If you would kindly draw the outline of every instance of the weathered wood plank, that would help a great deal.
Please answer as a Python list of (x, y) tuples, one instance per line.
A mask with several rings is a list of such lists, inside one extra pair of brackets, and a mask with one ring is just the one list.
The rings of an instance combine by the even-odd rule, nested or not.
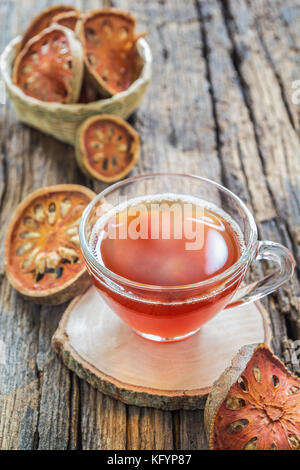
[[(239, 2), (231, 1), (222, 1), (223, 13), (229, 36), (232, 43), (232, 59), (242, 87), (244, 100), (249, 112), (249, 116), (253, 125), (258, 153), (260, 157), (267, 188), (273, 203), (276, 214), (275, 227), (271, 239), (281, 241), (291, 249), (299, 263), (300, 246), (299, 242), (300, 224), (300, 195), (299, 191), (300, 183), (300, 155), (298, 135), (292, 124), (283, 99), (277, 78), (265, 54), (255, 28), (255, 19), (246, 1)], [(299, 315), (300, 309), (299, 296), (299, 284), (295, 275), (291, 285), (280, 290), (277, 296), (281, 311), (288, 314), (296, 338), (300, 338), (300, 324)], [(260, 227), (263, 235), (265, 224)], [(267, 231), (273, 231), (270, 224)]]
[[(102, 5), (119, 7), (133, 12), (138, 18), (140, 31), (147, 30), (154, 57), (154, 76), (147, 97), (131, 121), (142, 136), (142, 158), (132, 174), (171, 170), (196, 173), (220, 181), (242, 197), (253, 212), (259, 225), (260, 237), (280, 241), (292, 249), (299, 260), (299, 134), (299, 107), (294, 107), (290, 101), (290, 81), (297, 79), (299, 46), (299, 6), (296, 0), (241, 1), (171, 0), (102, 0), (63, 0), (85, 11)], [(0, 340), (5, 344), (5, 362), (0, 361), (0, 449), (76, 449), (183, 449), (206, 448), (202, 412), (165, 412), (126, 406), (97, 392), (65, 368), (50, 348), (50, 340), (64, 307), (42, 308), (26, 302), (9, 287), (4, 275), (3, 256), (0, 256)], [(99, 192), (105, 185), (92, 183), (83, 176), (75, 164), (73, 149), (18, 123), (9, 102), (0, 106), (0, 239), (4, 237), (7, 223), (16, 205), (31, 191), (45, 185), (67, 182), (89, 185)], [(280, 339), (287, 334), (286, 323), (295, 340), (300, 337), (299, 302), (299, 285), (295, 277), (294, 282), (268, 300), (275, 336), (275, 349), (280, 352)], [(0, 50), (14, 36), (24, 30), (30, 17), (47, 6), (56, 4), (58, 0), (1, 0), (0, 7), (2, 26), (0, 33)]]
[(59, 360), (53, 353), (51, 346), (51, 339), (58, 320), (64, 307), (42, 307), (40, 311), (39, 337), (38, 340), (38, 353), (36, 359), (36, 367), (39, 383), (40, 391), (39, 414), (37, 430), (38, 443), (38, 449), (46, 450), (51, 448), (64, 450), (68, 448), (70, 419), (70, 408), (71, 374), (67, 372)]
[(127, 422), (127, 449), (138, 450), (146, 450), (148, 449), (159, 450), (163, 449), (170, 450), (174, 449), (173, 434), (173, 428), (172, 413), (153, 409), (144, 408), (140, 408), (133, 406), (128, 407)]
[(294, 90), (292, 87), (293, 82), (299, 79), (300, 20), (300, 5), (293, 1), (271, 0), (266, 1), (258, 0), (248, 3), (254, 14), (256, 28), (261, 43), (267, 59), (277, 79), (281, 92), (283, 101), (287, 109), (290, 120), (300, 136), (300, 106), (292, 101)]
[(194, 412), (190, 411), (180, 411), (174, 414), (175, 442), (175, 448), (178, 450), (187, 450), (208, 449), (204, 426), (203, 412), (202, 410), (198, 410)]
[(80, 424), (81, 430), (81, 438), (82, 448), (86, 450), (93, 449), (111, 450), (114, 449), (126, 449), (126, 407), (120, 402), (104, 395), (91, 388), (88, 384), (81, 382), (81, 420)]

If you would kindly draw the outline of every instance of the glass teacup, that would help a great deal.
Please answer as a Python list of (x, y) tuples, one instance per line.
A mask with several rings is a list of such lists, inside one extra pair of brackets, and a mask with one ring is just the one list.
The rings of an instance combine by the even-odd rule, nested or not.
[[(144, 338), (155, 341), (165, 342), (182, 340), (194, 334), (209, 320), (223, 309), (254, 301), (274, 291), (291, 278), (295, 265), (292, 255), (286, 248), (275, 242), (257, 240), (257, 228), (253, 217), (243, 202), (233, 193), (215, 182), (197, 176), (171, 173), (161, 173), (134, 177), (110, 186), (98, 195), (87, 207), (82, 217), (79, 231), (81, 247), (87, 268), (96, 287), (105, 301), (119, 317)], [(239, 256), (232, 265), (212, 276), (198, 282), (176, 285), (157, 285), (130, 279), (112, 271), (97, 254), (95, 241), (106, 222), (126, 204), (129, 208), (133, 201), (154, 201), (167, 199), (172, 200), (198, 200), (224, 214), (240, 234), (242, 248)], [(241, 284), (251, 263), (262, 259), (275, 262), (276, 267), (272, 273), (246, 286)], [(161, 258), (162, 267), (165, 261)], [(202, 215), (202, 220), (208, 217)]]

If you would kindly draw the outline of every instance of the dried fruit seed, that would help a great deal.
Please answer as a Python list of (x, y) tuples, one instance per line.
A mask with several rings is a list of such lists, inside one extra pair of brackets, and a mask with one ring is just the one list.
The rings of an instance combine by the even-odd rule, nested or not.
[(272, 377), (272, 381), (273, 385), (275, 388), (278, 387), (279, 383), (279, 378), (277, 376), (273, 375)]
[(297, 437), (296, 435), (292, 434), (291, 433), (288, 437), (288, 441), (292, 450), (300, 450), (300, 441)]
[(43, 206), (41, 204), (37, 204), (39, 205), (36, 205), (34, 211), (35, 215), (35, 219), (39, 222), (44, 222), (46, 218), (46, 216), (44, 212)]
[(34, 221), (32, 217), (28, 216), (24, 218), (24, 225), (29, 229), (33, 230), (38, 228), (39, 226), (39, 224), (35, 221)]
[(236, 410), (240, 409), (246, 405), (245, 400), (241, 398), (237, 397), (229, 397), (226, 402), (226, 408), (232, 410)]
[(253, 437), (253, 438), (249, 440), (247, 444), (245, 445), (243, 450), (256, 450), (257, 442), (257, 437)]
[(50, 203), (48, 211), (48, 221), (50, 225), (53, 225), (55, 223), (56, 219), (56, 207), (55, 203)]
[(35, 259), (35, 258), (39, 252), (40, 251), (38, 247), (36, 247), (29, 255), (25, 260), (22, 266), (23, 271), (24, 270), (27, 270), (33, 263)]
[(64, 218), (67, 214), (72, 206), (72, 202), (71, 200), (66, 198), (66, 199), (63, 200), (60, 205), (60, 213), (62, 218)]
[(66, 232), (67, 235), (69, 236), (73, 236), (77, 234), (78, 234), (78, 229), (77, 227), (73, 227), (69, 229)]
[(231, 423), (229, 425), (227, 429), (228, 432), (231, 433), (237, 433), (241, 432), (248, 424), (250, 422), (246, 419), (241, 419), (234, 421)]
[(61, 256), (55, 251), (53, 251), (49, 253), (46, 258), (46, 264), (47, 268), (52, 269), (56, 269), (58, 266), (61, 260)]
[(28, 242), (24, 244), (19, 246), (17, 249), (17, 254), (18, 256), (22, 256), (28, 252), (34, 247), (34, 243), (30, 242)]
[(21, 238), (24, 239), (35, 239), (40, 237), (40, 236), (39, 232), (29, 232), (25, 231), (27, 232), (22, 232), (20, 235)]
[(255, 378), (257, 382), (260, 382), (261, 380), (261, 374), (260, 369), (256, 366), (254, 366), (253, 369), (253, 373)]
[(35, 260), (35, 266), (36, 274), (44, 274), (44, 273), (46, 269), (46, 253), (44, 252), (38, 255)]
[(241, 388), (244, 392), (248, 392), (249, 388), (248, 386), (248, 382), (246, 378), (242, 376), (238, 380), (238, 382)]
[(65, 247), (59, 247), (58, 250), (59, 253), (62, 258), (65, 259), (71, 263), (75, 263), (78, 258), (78, 253), (73, 249), (72, 249)]
[(100, 140), (98, 141), (103, 141), (105, 140), (105, 136), (104, 132), (99, 129), (96, 129), (95, 132), (95, 136)]
[(127, 123), (120, 119), (115, 117), (102, 115), (88, 120), (83, 124), (78, 133), (78, 138), (76, 148), (76, 152), (77, 160), (81, 168), (89, 175), (101, 181), (110, 182), (117, 181), (127, 175), (139, 157), (139, 138), (136, 132)]
[(79, 247), (80, 245), (80, 240), (78, 235), (74, 236), (71, 238), (72, 243), (73, 243), (77, 246)]

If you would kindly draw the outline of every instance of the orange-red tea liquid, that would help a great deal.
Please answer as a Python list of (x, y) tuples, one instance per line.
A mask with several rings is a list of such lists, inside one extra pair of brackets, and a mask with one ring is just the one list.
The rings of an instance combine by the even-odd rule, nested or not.
[[(104, 296), (109, 305), (133, 328), (139, 332), (166, 338), (175, 338), (184, 336), (196, 330), (225, 306), (239, 285), (240, 277), (236, 278), (227, 285), (218, 281), (208, 281), (230, 268), (241, 256), (242, 241), (232, 222), (226, 214), (205, 205), (188, 202), (182, 199), (172, 200), (157, 200), (149, 202), (145, 201), (130, 204), (116, 211), (99, 226), (94, 237), (94, 252), (99, 262), (120, 277), (140, 284), (128, 287), (126, 282), (119, 281), (124, 293), (111, 289), (94, 277), (95, 284)], [(186, 289), (186, 285), (194, 284), (208, 280), (206, 285)], [(148, 286), (161, 286), (158, 290)]]

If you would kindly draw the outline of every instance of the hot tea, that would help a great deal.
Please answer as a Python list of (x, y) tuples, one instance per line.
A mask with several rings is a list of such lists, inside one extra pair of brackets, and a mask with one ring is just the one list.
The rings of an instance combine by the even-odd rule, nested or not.
[[(98, 260), (115, 273), (134, 282), (159, 286), (176, 286), (197, 283), (208, 279), (223, 272), (237, 261), (241, 253), (241, 243), (238, 236), (226, 218), (204, 206), (200, 206), (189, 202), (164, 200), (137, 204), (133, 204), (118, 212), (104, 225), (104, 230), (107, 235), (104, 239), (100, 234), (96, 250)], [(116, 229), (114, 233), (110, 229), (109, 224), (113, 224)]]
[[(234, 279), (228, 287), (224, 281), (213, 280), (229, 268), (240, 258), (243, 248), (243, 240), (238, 228), (226, 213), (214, 206), (197, 199), (167, 194), (150, 198), (135, 198), (108, 211), (96, 222), (90, 242), (90, 248), (100, 264), (119, 276), (120, 286), (128, 280), (134, 283), (129, 292), (118, 292), (109, 288), (94, 275), (93, 280), (107, 301), (122, 318), (139, 333), (166, 338), (181, 337), (196, 330), (227, 303), (239, 285), (240, 276)], [(204, 282), (206, 287), (190, 288), (186, 291), (185, 286)], [(151, 286), (156, 286), (155, 293), (151, 290)], [(157, 293), (158, 285), (161, 289)]]

